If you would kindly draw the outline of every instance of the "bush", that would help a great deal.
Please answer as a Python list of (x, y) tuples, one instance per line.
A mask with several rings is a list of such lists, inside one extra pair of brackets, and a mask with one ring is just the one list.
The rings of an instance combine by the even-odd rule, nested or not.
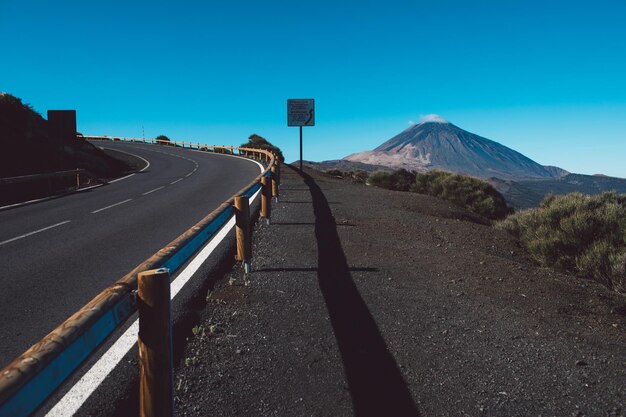
[(352, 170), (347, 173), (350, 177), (350, 178), (359, 183), (366, 183), (369, 174), (364, 170), (358, 170), (352, 171)]
[(413, 191), (427, 194), (442, 198), (490, 219), (502, 219), (514, 211), (507, 205), (503, 196), (488, 183), (479, 179), (467, 176), (439, 171), (431, 171), (426, 173), (417, 175), (415, 184)]
[(343, 178), (344, 177), (346, 173), (345, 172), (338, 169), (328, 169), (324, 171), (327, 175), (335, 177), (339, 177)]
[(272, 144), (264, 138), (256, 134), (252, 134), (249, 138), (249, 141), (246, 143), (241, 145), (240, 147), (249, 148), (269, 150), (275, 154), (278, 160), (282, 163), (284, 162), (284, 157), (281, 150), (277, 147)]
[(409, 191), (433, 196), (444, 199), (490, 219), (501, 219), (512, 212), (502, 195), (486, 182), (475, 178), (435, 170), (424, 173), (410, 172), (402, 169), (392, 173), (382, 172), (375, 172), (368, 179), (369, 184), (384, 188), (401, 191)]
[(156, 140), (157, 144), (162, 145), (169, 145), (170, 143), (170, 139), (166, 136), (164, 135), (160, 135), (156, 137)]
[(626, 292), (626, 195), (611, 192), (589, 197), (578, 192), (560, 196), (549, 195), (542, 202), (539, 208), (525, 210), (516, 214), (497, 224), (497, 228), (507, 231), (521, 239), (533, 257), (542, 265), (554, 267), (560, 270), (578, 273), (583, 276), (596, 280), (620, 292)]
[(359, 183), (365, 183), (368, 178), (368, 173), (363, 170), (354, 170), (356, 171), (351, 170), (346, 172), (339, 169), (330, 168), (324, 171), (327, 175), (341, 178), (345, 179), (349, 179)]
[(411, 172), (404, 169), (400, 169), (391, 173), (387, 172), (377, 171), (370, 175), (367, 181), (368, 184), (397, 191), (409, 191), (415, 180), (415, 172)]

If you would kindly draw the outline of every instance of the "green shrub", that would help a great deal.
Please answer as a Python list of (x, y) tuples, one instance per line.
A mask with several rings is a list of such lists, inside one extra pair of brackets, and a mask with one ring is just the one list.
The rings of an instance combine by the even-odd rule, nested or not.
[(164, 135), (160, 135), (156, 137), (156, 140), (157, 144), (162, 145), (169, 145), (170, 143), (170, 139), (166, 136)]
[(352, 171), (352, 170), (348, 172), (349, 177), (355, 181), (361, 183), (366, 183), (369, 174), (364, 170), (358, 170)]
[(371, 174), (367, 181), (371, 185), (399, 191), (410, 191), (442, 198), (490, 219), (502, 219), (513, 211), (508, 207), (503, 196), (489, 184), (481, 180), (471, 177), (434, 170), (426, 173), (416, 173), (401, 169), (392, 173), (378, 171)]
[(497, 228), (505, 230), (521, 239), (531, 254), (539, 263), (565, 271), (575, 272), (589, 278), (595, 279), (620, 292), (626, 292), (626, 195), (611, 192), (589, 197), (578, 192), (560, 196), (548, 195), (542, 202), (539, 208), (522, 211), (497, 224)]
[(262, 149), (267, 150), (273, 152), (281, 163), (284, 162), (284, 157), (281, 150), (277, 147), (272, 144), (264, 138), (256, 134), (252, 134), (249, 138), (248, 142), (239, 146), (242, 147), (247, 148)]
[(367, 184), (378, 187), (390, 189), (390, 179), (389, 181), (390, 174), (389, 172), (377, 171), (368, 176)]
[(383, 188), (399, 191), (409, 191), (415, 180), (415, 172), (411, 172), (404, 169), (401, 169), (390, 173), (388, 172), (377, 171), (370, 175), (367, 181), (368, 184)]
[(420, 193), (435, 196), (452, 202), (458, 205), (490, 219), (501, 219), (512, 212), (502, 195), (489, 184), (476, 178), (434, 170), (421, 174), (417, 174), (415, 182), (411, 190)]
[(351, 180), (358, 183), (365, 183), (367, 180), (369, 175), (366, 171), (362, 170), (355, 170), (345, 171), (338, 169), (332, 168), (324, 171), (327, 175)]
[(346, 173), (338, 169), (328, 169), (324, 171), (327, 175), (337, 177), (344, 177), (345, 174)]

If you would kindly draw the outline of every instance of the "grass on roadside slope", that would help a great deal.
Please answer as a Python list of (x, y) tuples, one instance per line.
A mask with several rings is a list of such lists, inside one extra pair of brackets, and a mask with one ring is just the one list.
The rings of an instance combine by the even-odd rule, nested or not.
[(538, 208), (521, 211), (496, 224), (497, 228), (507, 231), (520, 238), (534, 258), (543, 265), (554, 267), (560, 270), (578, 273), (584, 276), (598, 281), (619, 292), (626, 293), (626, 194), (608, 192), (600, 195), (590, 196), (579, 193), (573, 193), (562, 196), (548, 195)]
[(121, 161), (108, 155), (104, 152), (81, 137), (74, 138), (60, 142), (50, 134), (48, 122), (30, 106), (23, 103), (21, 99), (6, 93), (0, 93), (0, 145), (3, 149), (0, 153), (0, 177), (10, 177), (77, 169), (84, 169), (101, 178), (112, 178), (120, 176), (133, 169)]
[(472, 177), (435, 170), (424, 173), (416, 173), (402, 169), (392, 173), (382, 172), (375, 172), (368, 178), (368, 183), (375, 186), (400, 191), (409, 191), (441, 198), (492, 220), (502, 219), (513, 211), (508, 207), (505, 200), (499, 192), (486, 182)]

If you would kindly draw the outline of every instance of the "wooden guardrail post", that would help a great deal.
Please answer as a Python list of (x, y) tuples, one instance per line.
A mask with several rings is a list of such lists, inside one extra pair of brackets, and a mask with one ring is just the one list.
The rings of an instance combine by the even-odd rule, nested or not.
[(138, 280), (139, 341), (138, 339), (140, 370), (140, 417), (173, 417), (173, 370), (170, 291), (170, 279), (168, 270), (163, 268), (139, 273)]
[(268, 225), (270, 224), (271, 208), (271, 192), (270, 179), (264, 175), (261, 179), (262, 186), (261, 191), (261, 217), (265, 218)]
[(236, 241), (237, 251), (236, 260), (243, 263), (245, 274), (250, 273), (251, 268), (252, 248), (252, 243), (250, 225), (249, 197), (243, 195), (234, 197), (234, 202), (236, 218)]
[(276, 202), (278, 202), (279, 193), (278, 188), (278, 169), (277, 165), (273, 165), (271, 169), (271, 174), (272, 172), (271, 179), (272, 197), (274, 197)]

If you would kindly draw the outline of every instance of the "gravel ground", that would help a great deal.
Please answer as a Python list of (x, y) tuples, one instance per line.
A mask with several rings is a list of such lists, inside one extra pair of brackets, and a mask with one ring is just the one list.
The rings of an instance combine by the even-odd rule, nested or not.
[(239, 267), (223, 278), (209, 294), (198, 325), (189, 332), (189, 343), (174, 375), (177, 415), (204, 416), (481, 416), (626, 416), (626, 299), (592, 282), (536, 266), (515, 239), (492, 228), (484, 219), (432, 197), (375, 189), (308, 170), (304, 176), (285, 166), (280, 203), (273, 203), (272, 224), (257, 223), (255, 228), (253, 271), (246, 286)]

